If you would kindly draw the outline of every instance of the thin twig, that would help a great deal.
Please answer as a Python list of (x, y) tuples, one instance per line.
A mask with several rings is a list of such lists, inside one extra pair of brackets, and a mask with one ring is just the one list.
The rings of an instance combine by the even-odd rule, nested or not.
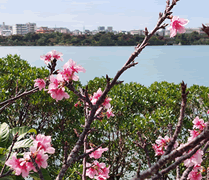
[[(10, 150), (5, 162), (8, 160), (12, 152), (12, 150), (14, 146), (15, 142), (16, 143), (18, 136), (18, 132), (14, 135), (13, 139), (12, 146), (11, 144)], [(0, 176), (2, 176), (6, 166), (6, 165), (5, 163), (1, 171)]]
[(180, 114), (176, 128), (173, 136), (167, 147), (165, 154), (162, 156), (164, 156), (170, 153), (174, 145), (181, 130), (183, 122), (186, 106), (187, 98), (187, 96), (189, 92), (186, 92), (187, 85), (182, 81), (181, 85), (182, 95), (182, 100), (181, 105)]

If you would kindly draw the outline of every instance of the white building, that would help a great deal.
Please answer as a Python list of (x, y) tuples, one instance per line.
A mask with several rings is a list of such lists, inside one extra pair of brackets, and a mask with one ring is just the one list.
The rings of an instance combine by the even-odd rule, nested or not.
[(2, 36), (11, 36), (12, 35), (12, 31), (10, 30), (2, 30), (1, 33)]
[(28, 33), (29, 32), (26, 24), (15, 24), (13, 27), (13, 34), (15, 35), (19, 34), (20, 35), (24, 35)]
[(132, 35), (144, 35), (144, 34), (143, 30), (131, 30), (130, 33)]

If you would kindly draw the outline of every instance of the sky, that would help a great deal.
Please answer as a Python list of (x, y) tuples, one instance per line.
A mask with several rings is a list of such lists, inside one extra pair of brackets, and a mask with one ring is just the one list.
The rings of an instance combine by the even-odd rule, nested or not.
[[(112, 26), (114, 30), (118, 31), (121, 30), (127, 31), (137, 29), (143, 29), (146, 27), (151, 30), (153, 29), (158, 19), (159, 12), (163, 12), (165, 8), (165, 0), (128, 0), (124, 1), (118, 0), (50, 0), (37, 0), (33, 1), (25, 0), (0, 0), (0, 9), (1, 25), (4, 21), (6, 25), (23, 24), (28, 23), (26, 22), (36, 23), (38, 27), (43, 26), (48, 26), (49, 28), (56, 27), (64, 27), (68, 28), (72, 31), (77, 29), (82, 31), (84, 28), (90, 30), (96, 30), (100, 26)], [(189, 19), (188, 28), (193, 28), (200, 27), (202, 23), (209, 23), (209, 15), (208, 10), (209, 4), (209, 0), (179, 0), (172, 11), (174, 16), (180, 16), (178, 17)], [(169, 24), (169, 19), (165, 21)]]

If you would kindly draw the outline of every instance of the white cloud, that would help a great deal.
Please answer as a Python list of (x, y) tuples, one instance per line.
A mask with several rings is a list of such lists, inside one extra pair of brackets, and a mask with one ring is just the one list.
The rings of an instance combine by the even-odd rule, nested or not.
[(8, 0), (0, 0), (0, 3), (7, 3)]
[(0, 9), (5, 9), (7, 8), (3, 5), (0, 5)]

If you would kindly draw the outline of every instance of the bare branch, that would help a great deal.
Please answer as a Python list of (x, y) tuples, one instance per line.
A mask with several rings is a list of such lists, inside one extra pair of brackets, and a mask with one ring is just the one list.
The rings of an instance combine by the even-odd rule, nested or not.
[(194, 148), (188, 153), (180, 157), (173, 163), (171, 165), (164, 169), (159, 172), (158, 173), (152, 180), (157, 180), (162, 176), (165, 174), (166, 174), (170, 171), (176, 168), (176, 166), (177, 166), (185, 160), (193, 156), (197, 151), (198, 150), (206, 143), (206, 140), (203, 140), (201, 143)]
[(206, 126), (206, 127), (201, 134), (189, 142), (178, 148), (172, 151), (167, 155), (163, 156), (153, 165), (151, 167), (140, 174), (140, 178), (136, 178), (133, 180), (141, 180), (153, 175), (162, 167), (166, 164), (170, 162), (176, 158), (182, 156), (183, 153), (188, 151), (193, 148), (197, 147), (196, 145), (198, 144), (202, 146), (202, 140), (205, 144), (207, 140), (208, 142), (209, 136), (209, 124), (207, 121)]
[(11, 104), (15, 102), (14, 101), (18, 99), (27, 95), (32, 94), (38, 91), (40, 89), (37, 87), (29, 91), (26, 91), (14, 97), (4, 101), (0, 103), (0, 106), (2, 106), (9, 103)]

